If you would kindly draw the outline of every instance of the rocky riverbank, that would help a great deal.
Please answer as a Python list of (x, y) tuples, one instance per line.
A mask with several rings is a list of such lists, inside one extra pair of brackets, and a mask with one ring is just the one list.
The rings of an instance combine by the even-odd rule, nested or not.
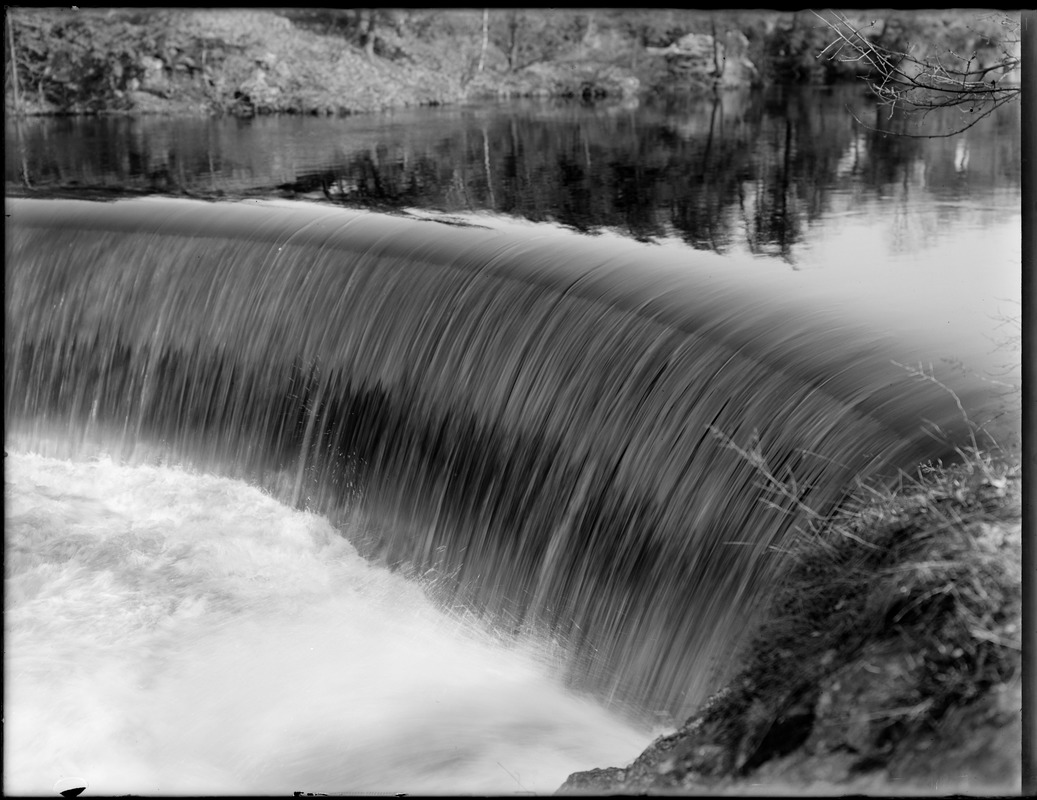
[[(394, 63), (385, 59), (372, 59), (333, 36), (323, 36), (294, 26), (288, 18), (268, 11), (224, 10), (161, 11), (161, 17), (112, 17), (106, 29), (92, 19), (58, 11), (18, 17), (22, 34), (15, 46), (37, 53), (57, 47), (53, 42), (62, 41), (67, 52), (52, 52), (39, 80), (27, 84), (28, 69), (22, 70), (18, 105), (26, 114), (143, 113), (194, 114), (228, 113), (243, 116), (272, 112), (322, 114), (367, 112), (408, 105), (430, 105), (459, 99), (447, 76)], [(8, 107), (15, 102), (9, 90)]]
[[(91, 8), (8, 9), (6, 107), (9, 114), (231, 114), (241, 116), (270, 113), (345, 114), (496, 98), (541, 96), (628, 100), (652, 93), (719, 91), (724, 88), (800, 83), (829, 83), (861, 76), (864, 61), (818, 57), (836, 34), (810, 12), (599, 9), (583, 10), (399, 9), (95, 9)], [(978, 65), (998, 56), (998, 19), (977, 20), (965, 12), (905, 12), (875, 21), (860, 19), (874, 43), (896, 49), (908, 38), (946, 42), (945, 50), (980, 53)]]
[(933, 470), (892, 493), (869, 493), (855, 510), (803, 537), (793, 556), (793, 565), (765, 621), (749, 647), (740, 673), (677, 731), (657, 739), (633, 764), (573, 774), (558, 793), (857, 794), (1018, 794), (1021, 790), (1021, 475), (1015, 465), (974, 455), (962, 467)]

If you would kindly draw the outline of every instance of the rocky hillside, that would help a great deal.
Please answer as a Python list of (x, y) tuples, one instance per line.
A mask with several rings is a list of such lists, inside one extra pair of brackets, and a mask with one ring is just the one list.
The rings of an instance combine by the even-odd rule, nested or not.
[[(645, 93), (693, 92), (781, 83), (827, 83), (859, 76), (865, 61), (820, 56), (836, 34), (811, 12), (602, 9), (191, 9), (73, 8), (8, 8), (7, 15), (5, 102), (8, 111), (24, 114), (172, 113), (227, 113), (245, 116), (266, 113), (342, 114), (497, 97), (532, 96), (628, 98)], [(978, 53), (976, 65), (1000, 58), (1014, 21), (1005, 14), (981, 17), (969, 12), (884, 11), (874, 20), (852, 18), (876, 45), (895, 50), (923, 40), (951, 51)]]
[[(446, 76), (366, 55), (338, 38), (298, 28), (286, 17), (267, 11), (227, 10), (180, 10), (128, 16), (111, 10), (88, 16), (58, 10), (18, 15), (15, 48), (21, 62), (19, 103), (24, 113), (95, 113), (109, 111), (187, 113), (226, 112), (243, 115), (273, 112), (320, 113), (353, 113), (420, 104), (426, 105), (457, 100), (459, 95)], [(7, 100), (13, 104), (13, 87)]]
[(973, 454), (961, 467), (933, 470), (894, 493), (868, 493), (858, 508), (804, 536), (793, 555), (793, 565), (767, 619), (746, 651), (741, 672), (676, 732), (659, 738), (632, 764), (571, 775), (559, 793), (757, 793), (764, 791), (845, 794), (1018, 794), (1021, 789), (1021, 480), (1017, 467)]

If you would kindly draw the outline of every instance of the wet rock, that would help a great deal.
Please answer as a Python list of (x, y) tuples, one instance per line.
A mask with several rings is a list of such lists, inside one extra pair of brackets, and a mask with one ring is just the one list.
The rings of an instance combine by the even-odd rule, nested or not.
[(617, 791), (624, 786), (626, 778), (626, 771), (618, 768), (607, 768), (603, 769), (594, 769), (583, 772), (575, 773), (569, 777), (558, 793), (577, 794), (595, 794), (608, 791)]

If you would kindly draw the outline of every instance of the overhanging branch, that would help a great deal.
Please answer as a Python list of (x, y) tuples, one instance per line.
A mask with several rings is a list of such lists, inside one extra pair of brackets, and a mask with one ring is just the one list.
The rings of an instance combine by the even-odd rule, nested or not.
[(835, 38), (816, 56), (866, 66), (870, 74), (867, 79), (872, 91), (891, 112), (897, 110), (926, 113), (955, 106), (977, 116), (949, 133), (937, 134), (901, 134), (915, 138), (939, 138), (955, 135), (969, 129), (1003, 105), (1016, 99), (1020, 93), (1019, 85), (1003, 85), (998, 79), (997, 72), (1002, 78), (1018, 68), (1020, 60), (1003, 43), (996, 64), (977, 64), (975, 54), (966, 58), (948, 49), (951, 58), (946, 62), (942, 56), (918, 56), (882, 45), (868, 37), (867, 32), (876, 22), (855, 26), (845, 14), (831, 11), (828, 16), (813, 12), (831, 31)]

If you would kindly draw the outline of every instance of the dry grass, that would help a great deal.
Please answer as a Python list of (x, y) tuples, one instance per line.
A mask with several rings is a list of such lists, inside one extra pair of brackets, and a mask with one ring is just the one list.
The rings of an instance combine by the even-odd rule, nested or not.
[[(866, 648), (885, 642), (910, 655), (915, 667), (910, 685), (889, 698), (885, 708), (859, 711), (887, 721), (881, 747), (887, 755), (900, 739), (935, 726), (949, 709), (964, 705), (1016, 677), (1020, 667), (1021, 569), (1019, 560), (1020, 470), (1015, 460), (970, 450), (956, 466), (929, 465), (893, 489), (861, 488), (853, 506), (832, 519), (814, 522), (790, 550), (791, 566), (776, 594), (768, 616), (747, 648), (743, 669), (727, 689), (703, 709), (698, 724), (713, 730), (712, 737), (732, 752), (734, 769), (743, 772), (782, 752), (766, 749), (767, 733), (798, 708), (810, 708), (824, 679), (853, 662)], [(784, 748), (797, 732), (787, 728)], [(809, 733), (808, 721), (799, 732), (804, 739)], [(876, 754), (860, 753), (862, 764)]]

